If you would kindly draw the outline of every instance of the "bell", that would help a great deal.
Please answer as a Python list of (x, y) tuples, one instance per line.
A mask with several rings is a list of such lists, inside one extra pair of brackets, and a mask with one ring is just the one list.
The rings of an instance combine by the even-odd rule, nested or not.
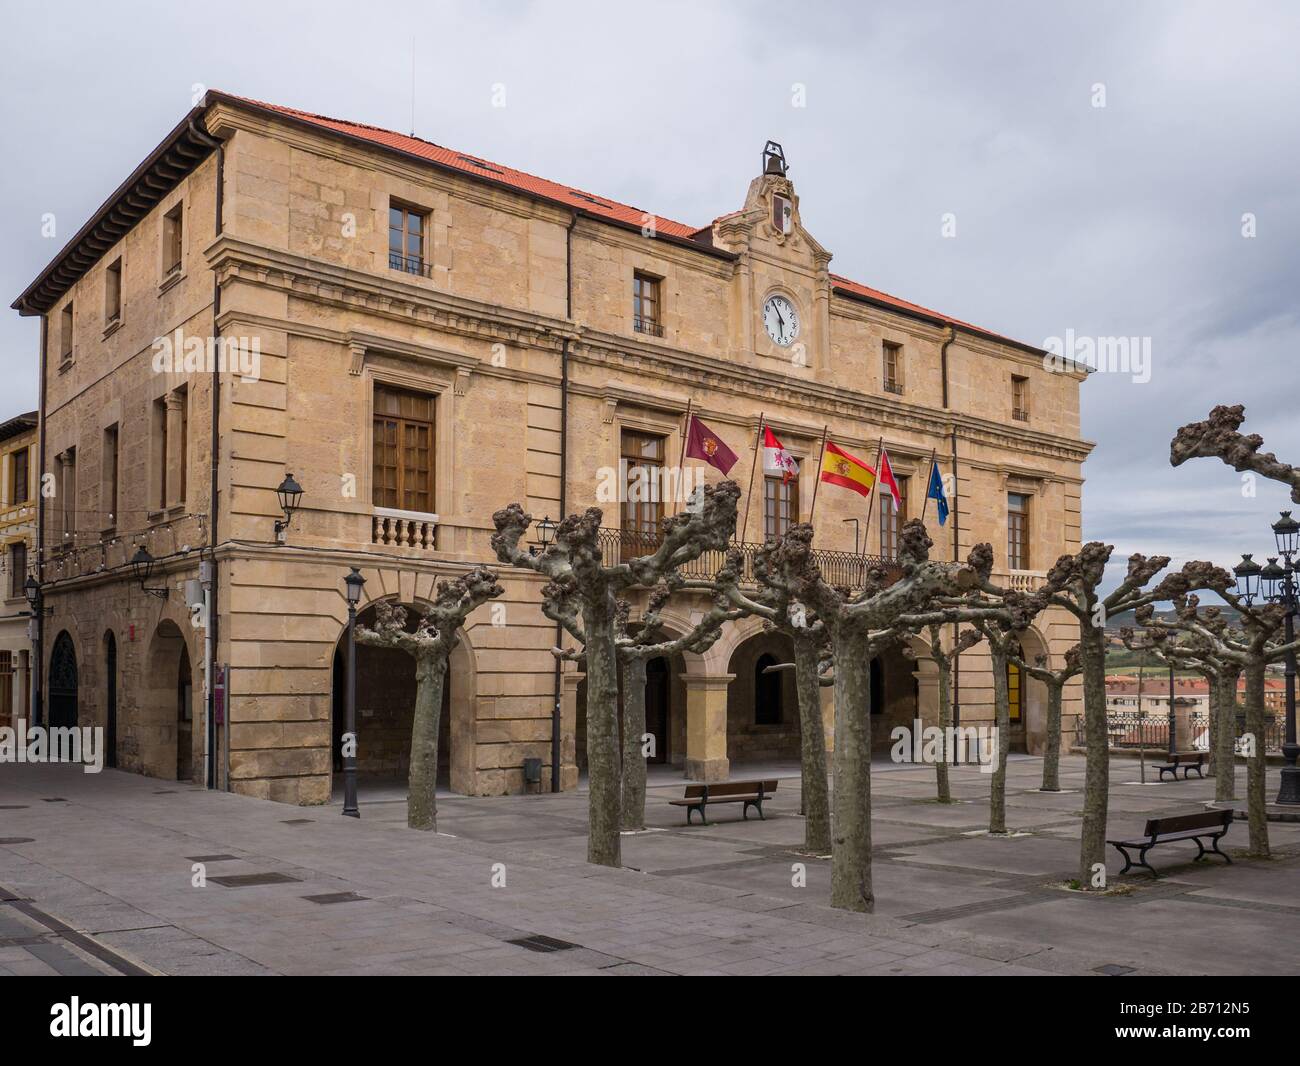
[(763, 175), (785, 176), (788, 169), (781, 144), (770, 140), (766, 143), (763, 153)]

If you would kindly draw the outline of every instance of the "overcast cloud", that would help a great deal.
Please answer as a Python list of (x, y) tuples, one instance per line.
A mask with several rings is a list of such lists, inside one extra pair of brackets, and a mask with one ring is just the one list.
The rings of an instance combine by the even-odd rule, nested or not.
[[(1294, 417), (1300, 337), (1296, 297), (1300, 218), (1300, 80), (1295, 55), (1300, 13), (1292, 3), (653, 3), (225, 3), (203, 5), (106, 3), (6, 6), (0, 42), (0, 286), (6, 306), (190, 107), (195, 84), (401, 130), (411, 128), (413, 42), (416, 135), (700, 225), (739, 206), (767, 137), (783, 142), (807, 227), (833, 252), (836, 272), (1035, 345), (1055, 335), (1150, 337), (1150, 381), (1099, 372), (1083, 387), (1084, 434), (1099, 445), (1085, 468), (1085, 536), (1115, 543), (1117, 559), (1137, 550), (1227, 562), (1272, 545), (1267, 524), (1288, 501), (1282, 486), (1260, 481), (1256, 498), (1243, 498), (1238, 475), (1214, 460), (1170, 469), (1167, 444), (1177, 425), (1204, 417), (1214, 402), (1246, 403), (1249, 423), (1281, 457), (1300, 462), (1300, 437)], [(0, 316), (0, 419), (36, 407), (37, 321)], [(40, 236), (45, 212), (57, 217), (57, 240)], [(940, 236), (944, 214), (956, 215), (957, 237)], [(1242, 237), (1244, 214), (1256, 216), (1257, 236)], [(507, 107), (492, 107), (493, 86), (504, 85)], [(795, 84), (805, 86), (806, 107), (793, 106)]]

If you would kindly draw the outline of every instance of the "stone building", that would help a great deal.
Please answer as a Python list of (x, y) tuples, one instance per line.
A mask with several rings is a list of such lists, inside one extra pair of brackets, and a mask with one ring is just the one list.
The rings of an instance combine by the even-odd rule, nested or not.
[[(871, 463), (883, 439), (905, 492), (904, 514), (827, 484), (817, 497), (816, 536), (829, 575), (851, 583), (867, 556), (892, 555), (901, 518), (920, 513), (932, 453), (950, 478), (955, 512), (943, 529), (927, 514), (939, 559), (991, 540), (1003, 579), (1026, 588), (1080, 539), (1081, 466), (1091, 446), (1079, 437), (1079, 374), (1045, 368), (1042, 352), (831, 273), (831, 252), (803, 227), (798, 196), (774, 145), (738, 209), (701, 228), (408, 136), (210, 91), (14, 303), (21, 314), (42, 315), (42, 465), (59, 488), (42, 509), (46, 674), (75, 663), (73, 714), (110, 727), (118, 766), (163, 777), (208, 777), (216, 786), (290, 802), (321, 803), (331, 794), (343, 696), (344, 575), (356, 564), (365, 578), (363, 621), (381, 598), (419, 607), (440, 579), (488, 559), (493, 510), (518, 500), (539, 520), (601, 503), (613, 555), (643, 546), (676, 500), (602, 502), (602, 485), (677, 465), (687, 404), (741, 456), (730, 476), (749, 487), (760, 418), (803, 463), (797, 480), (753, 476), (743, 536), (754, 545), (811, 512), (822, 434)], [(520, 791), (531, 758), (566, 789), (578, 784), (585, 735), (581, 673), (554, 664), (555, 627), (541, 615), (535, 575), (504, 571), (505, 598), (474, 615), (452, 659), (443, 749), (447, 785), (472, 795)], [(732, 625), (711, 652), (650, 663), (649, 713), (658, 759), (708, 781), (727, 776), (732, 761), (795, 757), (799, 738), (789, 680), (760, 672), (789, 651), (752, 620)], [(357, 672), (361, 773), (404, 773), (413, 683), (410, 662), (361, 648)], [(934, 716), (935, 675), (896, 652), (877, 664), (876, 740), (887, 747), (889, 725)], [(963, 657), (958, 692), (963, 723), (991, 717), (988, 656), (979, 648)], [(1046, 696), (1031, 683), (1016, 686), (1016, 746), (1033, 751), (1041, 743)], [(1069, 618), (1051, 614), (1027, 638), (1026, 653), (1060, 656), (1075, 639)], [(291, 473), (304, 492), (287, 528), (276, 490)], [(665, 613), (668, 632), (689, 624), (689, 602)], [(204, 681), (208, 658), (229, 668), (209, 694)]]
[(0, 727), (8, 726), (18, 717), (28, 717), (31, 702), (32, 648), (29, 633), (29, 608), (23, 587), (29, 572), (29, 560), (33, 560), (37, 526), (35, 501), (38, 487), (37, 442), (38, 413), (34, 411), (15, 416), (0, 424)]

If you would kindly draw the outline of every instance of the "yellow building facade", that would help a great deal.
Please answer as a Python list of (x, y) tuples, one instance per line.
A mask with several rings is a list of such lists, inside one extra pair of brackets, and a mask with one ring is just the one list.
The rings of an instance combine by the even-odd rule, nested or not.
[(36, 494), (38, 490), (37, 435), (38, 413), (34, 411), (13, 417), (0, 425), (0, 728), (12, 724), (15, 719), (28, 717), (31, 702), (32, 648), (29, 632), (29, 608), (23, 587), (32, 569), (37, 528)]
[[(399, 134), (210, 92), (13, 305), (43, 319), (40, 467), (56, 490), (40, 506), (45, 704), (50, 719), (107, 726), (117, 766), (301, 804), (330, 797), (342, 731), (344, 576), (356, 565), (364, 577), (363, 622), (382, 598), (419, 609), (439, 580), (491, 559), (492, 512), (516, 500), (539, 519), (601, 505), (612, 554), (637, 549), (678, 499), (620, 500), (631, 473), (651, 471), (658, 485), (723, 476), (697, 461), (677, 470), (688, 406), (740, 456), (730, 475), (747, 491), (746, 550), (811, 513), (822, 436), (874, 465), (882, 441), (905, 493), (904, 510), (825, 484), (816, 495), (815, 535), (828, 575), (851, 584), (867, 556), (892, 556), (901, 520), (921, 514), (932, 454), (947, 480), (954, 513), (943, 527), (926, 511), (936, 558), (963, 557), (978, 541), (993, 543), (1002, 580), (1027, 589), (1080, 540), (1081, 466), (1091, 447), (1079, 434), (1079, 374), (1047, 369), (1041, 352), (833, 274), (829, 249), (803, 227), (797, 192), (774, 145), (736, 210), (698, 228)], [(536, 575), (501, 569), (505, 597), (475, 613), (453, 655), (445, 711), (445, 784), (468, 795), (523, 791), (528, 760), (540, 760), (543, 783), (575, 788), (585, 762), (582, 673), (554, 663), (555, 626), (541, 615)], [(647, 707), (657, 758), (695, 779), (720, 780), (746, 761), (797, 758), (799, 729), (789, 676), (761, 673), (789, 650), (753, 620), (732, 624), (710, 652), (651, 663)], [(399, 778), (405, 773), (414, 680), (410, 661), (375, 648), (358, 652), (358, 755), (362, 775)], [(891, 726), (935, 718), (935, 678), (928, 664), (895, 654), (878, 662), (875, 739), (886, 747)], [(961, 658), (958, 711), (964, 725), (992, 719), (988, 656), (978, 647)], [(753, 470), (760, 417), (802, 465), (791, 483)], [(1025, 653), (1059, 659), (1076, 638), (1070, 618), (1050, 611), (1026, 637)], [(1046, 696), (1030, 681), (1020, 688), (1013, 747), (1039, 750)], [(276, 493), (290, 474), (304, 492), (288, 523)], [(687, 628), (696, 606), (686, 599), (664, 613), (667, 633)], [(76, 692), (50, 684), (75, 664)], [(1067, 730), (1078, 708), (1075, 687), (1067, 688)]]

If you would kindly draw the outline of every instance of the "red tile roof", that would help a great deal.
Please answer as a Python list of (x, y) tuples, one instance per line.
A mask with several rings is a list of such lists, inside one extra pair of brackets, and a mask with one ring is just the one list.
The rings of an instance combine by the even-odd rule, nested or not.
[[(385, 147), (420, 157), (476, 178), (494, 181), (517, 189), (528, 194), (577, 208), (588, 214), (622, 224), (640, 227), (651, 216), (659, 233), (707, 245), (712, 227), (690, 226), (617, 201), (411, 136), (365, 124), (347, 121), (249, 98), (217, 92), (216, 96), (222, 96)], [(838, 275), (831, 275), (832, 284), (841, 292), (901, 311), (974, 332), (1021, 347), (1033, 347)], [(721, 215), (717, 222), (740, 212)]]

